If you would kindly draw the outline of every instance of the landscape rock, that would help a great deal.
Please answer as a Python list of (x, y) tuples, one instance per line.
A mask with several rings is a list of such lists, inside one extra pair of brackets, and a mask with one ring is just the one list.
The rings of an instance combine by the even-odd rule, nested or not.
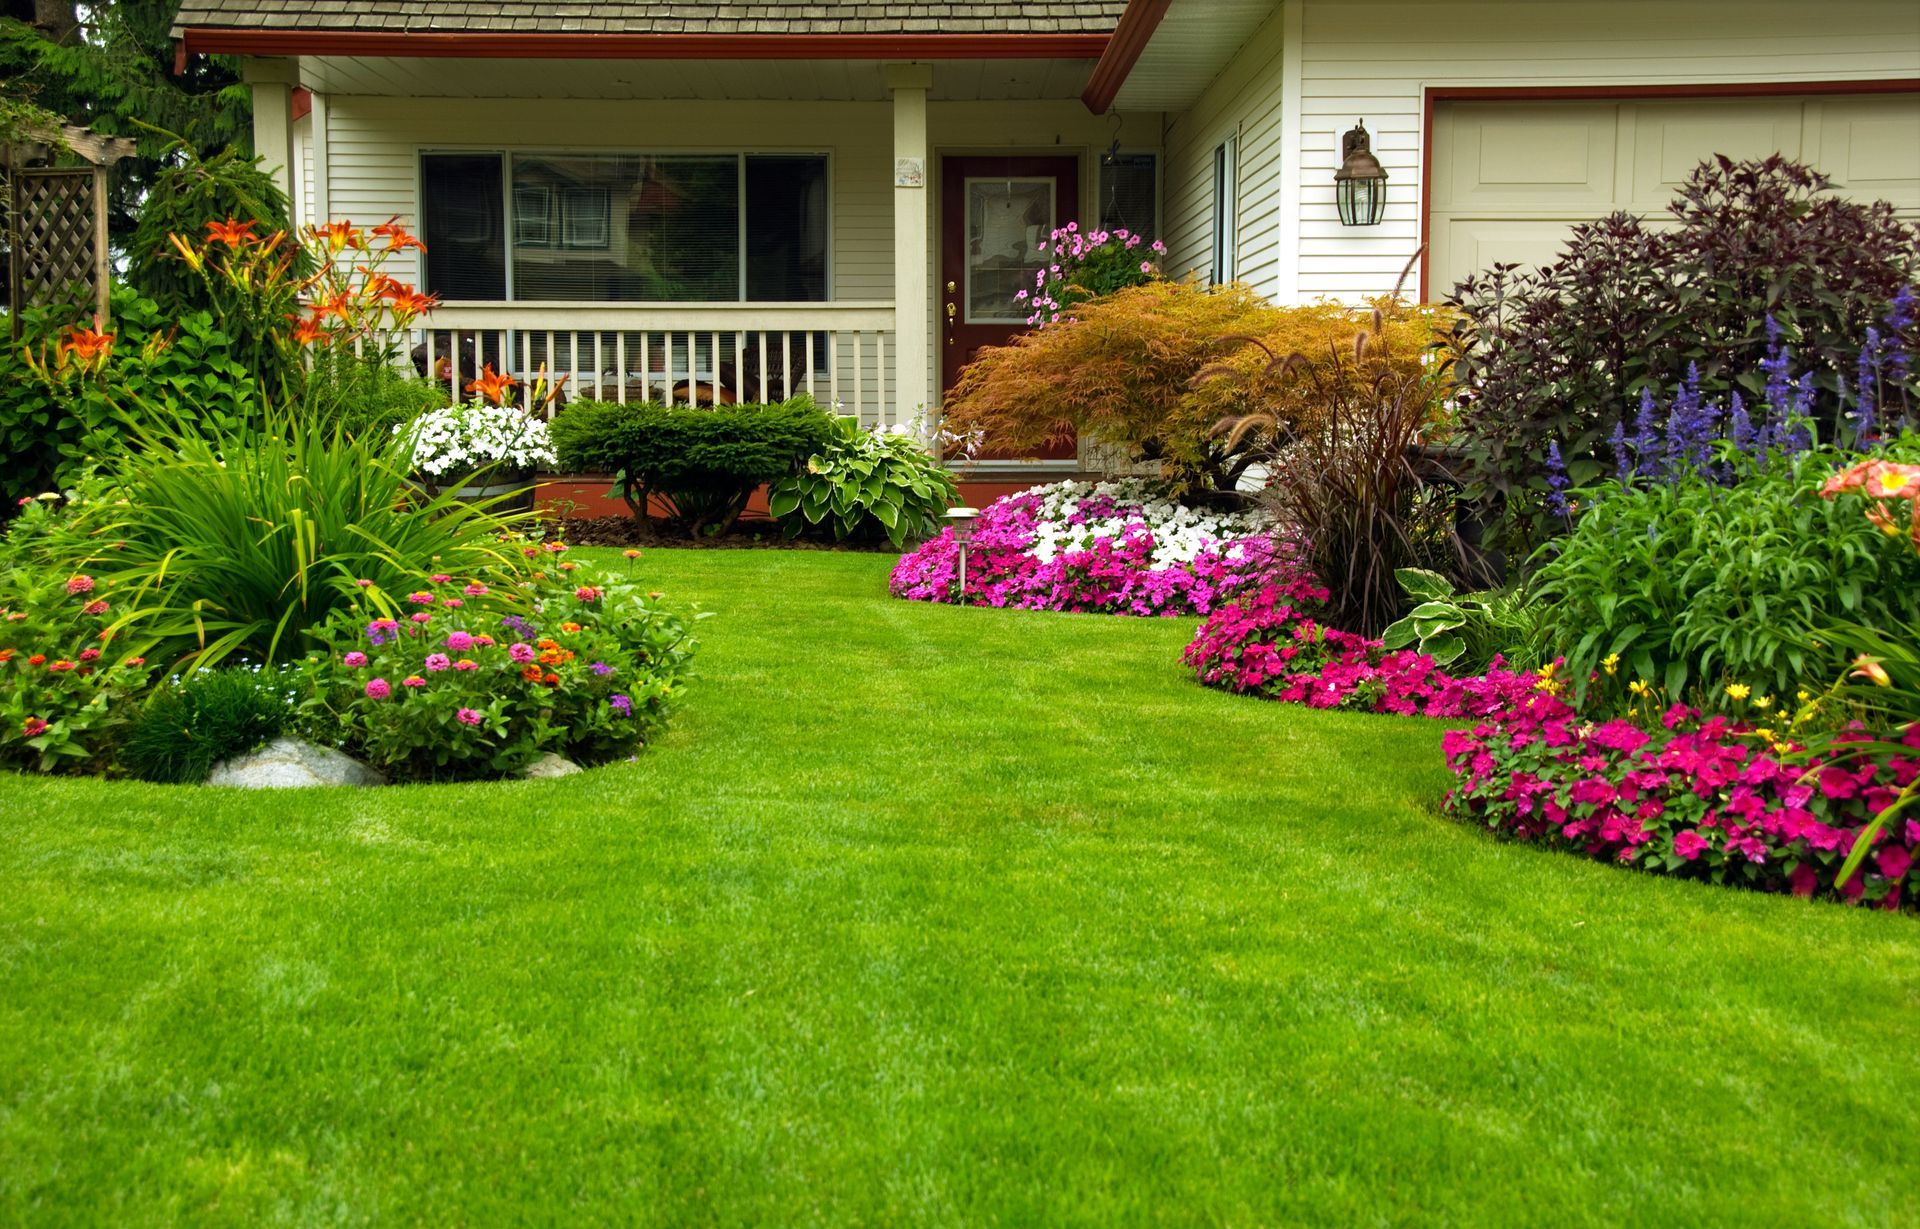
[(380, 773), (339, 751), (294, 738), (283, 736), (250, 753), (216, 764), (208, 777), (207, 784), (252, 789), (304, 788), (318, 786), (378, 786), (387, 783)]
[(549, 752), (543, 755), (519, 771), (518, 776), (527, 779), (548, 779), (574, 775), (584, 771), (580, 765), (556, 753)]

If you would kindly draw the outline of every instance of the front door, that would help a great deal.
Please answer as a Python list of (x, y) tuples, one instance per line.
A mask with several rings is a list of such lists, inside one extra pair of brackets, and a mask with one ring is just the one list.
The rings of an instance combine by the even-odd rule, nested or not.
[[(987, 346), (1003, 345), (1026, 328), (1036, 274), (1049, 263), (1038, 250), (1054, 229), (1078, 218), (1079, 160), (1074, 156), (949, 156), (942, 161), (942, 255), (939, 287), (941, 389), (943, 394), (954, 384), (962, 367)], [(1006, 459), (1069, 460), (1078, 455), (1076, 445), (1070, 442), (1047, 448), (1035, 456)]]

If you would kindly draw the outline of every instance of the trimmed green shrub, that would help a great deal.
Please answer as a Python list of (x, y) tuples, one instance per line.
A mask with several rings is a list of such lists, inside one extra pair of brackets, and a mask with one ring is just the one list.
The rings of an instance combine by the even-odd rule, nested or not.
[(925, 540), (937, 534), (944, 511), (960, 498), (951, 474), (910, 434), (863, 430), (854, 415), (835, 419), (833, 440), (825, 449), (809, 457), (802, 472), (776, 482), (769, 493), (769, 511), (781, 521), (784, 534), (790, 539), (810, 530), (830, 532), (836, 541), (886, 539), (898, 550), (908, 539)]
[(111, 294), (113, 338), (110, 348), (88, 361), (63, 348), (72, 322), (56, 311), (23, 314), (23, 343), (0, 347), (0, 491), (9, 512), (19, 500), (53, 488), (69, 488), (93, 463), (112, 457), (126, 437), (125, 420), (165, 416), (230, 428), (258, 415), (261, 397), (254, 375), (233, 357), (231, 340), (204, 311), (173, 315), (122, 285)]
[(302, 388), (302, 403), (308, 420), (327, 425), (337, 424), (349, 438), (367, 434), (390, 435), (395, 427), (412, 422), (427, 412), (447, 406), (449, 399), (446, 386), (421, 378), (382, 358), (357, 355), (348, 350), (319, 348), (312, 351), (313, 360)]
[(805, 396), (778, 404), (696, 407), (578, 401), (559, 414), (550, 426), (551, 439), (563, 470), (608, 473), (615, 475), (615, 497), (624, 498), (637, 516), (646, 519), (650, 499), (667, 507), (669, 523), (689, 536), (724, 533), (734, 524), (757, 487), (793, 475), (805, 458), (826, 448), (835, 436), (833, 420)]
[(216, 763), (248, 752), (279, 735), (293, 715), (293, 703), (278, 674), (239, 668), (199, 671), (162, 684), (147, 700), (126, 736), (119, 755), (121, 766), (134, 777), (158, 783), (191, 783), (203, 781)]

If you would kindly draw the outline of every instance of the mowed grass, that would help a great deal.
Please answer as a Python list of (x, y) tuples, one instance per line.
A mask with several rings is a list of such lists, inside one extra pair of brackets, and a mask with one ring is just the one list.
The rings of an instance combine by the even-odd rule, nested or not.
[(678, 1224), (857, 1225), (1891, 1223), (1914, 1219), (1920, 921), (1668, 881), (1503, 843), (1433, 813), (1446, 782), (1434, 724), (1276, 706), (1204, 691), (1178, 665), (1192, 623), (936, 608), (888, 600), (882, 556), (653, 550), (642, 569), (660, 588), (706, 609), (700, 677), (668, 735), (634, 761), (566, 781), (285, 795), (0, 777), (0, 1219), (37, 1224)]

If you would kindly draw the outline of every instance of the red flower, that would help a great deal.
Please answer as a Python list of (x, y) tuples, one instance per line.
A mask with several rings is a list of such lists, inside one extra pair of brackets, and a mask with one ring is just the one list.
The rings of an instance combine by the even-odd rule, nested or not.
[(48, 723), (39, 717), (28, 717), (23, 724), (23, 736), (30, 739), (38, 736), (48, 730)]
[(77, 595), (90, 592), (94, 589), (95, 585), (94, 579), (86, 575), (78, 575), (66, 581), (65, 590), (70, 595)]

